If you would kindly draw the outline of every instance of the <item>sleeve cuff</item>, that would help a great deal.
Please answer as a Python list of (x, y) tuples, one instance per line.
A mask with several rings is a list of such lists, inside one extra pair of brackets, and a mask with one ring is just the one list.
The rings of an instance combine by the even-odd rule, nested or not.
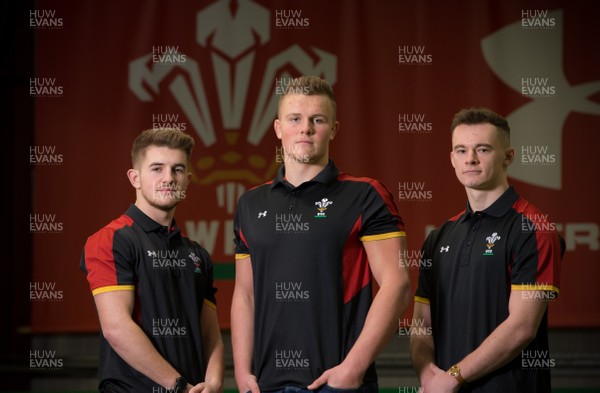
[(511, 284), (511, 290), (520, 291), (549, 291), (554, 292), (558, 295), (560, 291), (559, 288), (553, 285), (549, 284), (530, 283), (532, 284)]
[(407, 232), (403, 231), (395, 231), (397, 232), (392, 232), (380, 234), (372, 235), (366, 235), (361, 237), (360, 240), (364, 242), (382, 240), (393, 238), (401, 237), (405, 237)]
[(109, 286), (103, 286), (92, 290), (92, 295), (96, 295), (101, 293), (117, 291), (131, 291), (135, 290), (135, 286), (133, 285), (111, 285)]
[(204, 304), (216, 310), (217, 308), (216, 304), (213, 302), (207, 299), (204, 299)]
[(430, 300), (427, 298), (418, 296), (414, 296), (414, 301), (417, 302), (429, 305), (430, 304)]

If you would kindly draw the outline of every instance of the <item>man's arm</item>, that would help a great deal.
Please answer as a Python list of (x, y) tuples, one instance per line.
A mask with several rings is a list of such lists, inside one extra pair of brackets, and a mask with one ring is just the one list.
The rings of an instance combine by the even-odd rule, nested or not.
[[(481, 344), (478, 348), (458, 363), (462, 376), (467, 382), (476, 380), (501, 367), (513, 359), (534, 339), (547, 306), (546, 302), (542, 300), (531, 300), (543, 298), (543, 296), (536, 296), (536, 291), (516, 291), (512, 290), (509, 300), (509, 315)], [(435, 376), (424, 387), (426, 392), (456, 392), (459, 387), (455, 378), (449, 375), (445, 371), (432, 367)]]
[(398, 237), (389, 239), (363, 242), (368, 258), (372, 273), (380, 288), (370, 308), (362, 331), (353, 347), (340, 365), (326, 371), (307, 388), (315, 389), (326, 383), (336, 388), (355, 388), (361, 385), (364, 373), (397, 328), (399, 319), (409, 303), (410, 295), (410, 281), (408, 273), (399, 263), (400, 251), (406, 249), (406, 241), (404, 237)]
[(132, 367), (166, 389), (170, 389), (174, 387), (176, 380), (180, 375), (160, 354), (155, 348), (139, 325), (135, 323), (131, 317), (134, 303), (134, 292), (130, 290), (102, 292), (94, 296), (95, 301), (103, 334), (107, 341), (120, 357)]
[(250, 256), (236, 261), (236, 274), (235, 285), (231, 307), (231, 331), (234, 361), (235, 377), (238, 388), (240, 392), (252, 391), (252, 393), (260, 393), (256, 378), (252, 372), (254, 333), (254, 299), (253, 276), (252, 266)]
[(201, 331), (204, 354), (204, 358), (206, 365), (206, 369), (205, 380), (191, 389), (189, 393), (211, 393), (222, 392), (223, 387), (224, 369), (224, 348), (219, 327), (216, 309), (210, 305), (204, 304), (201, 313)]
[[(412, 363), (422, 386), (434, 375), (430, 368), (430, 364), (435, 365), (435, 347), (432, 334), (422, 334), (422, 331), (411, 334), (410, 341), (410, 352)], [(430, 305), (415, 300), (413, 314), (413, 321), (418, 321), (418, 326), (422, 327), (427, 331), (431, 331), (431, 312)]]

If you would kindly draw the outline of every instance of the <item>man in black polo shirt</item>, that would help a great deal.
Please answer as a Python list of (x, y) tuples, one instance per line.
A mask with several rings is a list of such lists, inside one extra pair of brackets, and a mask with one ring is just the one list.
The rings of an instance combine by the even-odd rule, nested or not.
[(521, 197), (508, 185), (507, 170), (516, 155), (510, 144), (510, 130), (506, 119), (487, 109), (471, 109), (458, 112), (453, 120), (451, 161), (459, 181), (465, 186), (468, 202), (466, 209), (430, 233), (423, 246), (423, 258), (432, 262), (430, 267), (421, 267), (413, 318), (432, 330), (432, 336), (414, 334), (411, 338), (411, 357), (425, 393), (464, 392), (495, 392), (550, 393), (550, 364), (547, 333), (547, 302), (558, 295), (561, 249), (561, 242), (553, 224), (538, 209)]
[[(357, 178), (339, 172), (329, 157), (329, 144), (338, 130), (333, 93), (326, 81), (316, 77), (302, 77), (293, 80), (280, 99), (277, 118), (274, 123), (276, 135), (282, 142), (284, 164), (273, 181), (250, 190), (240, 198), (234, 221), (236, 248), (236, 280), (231, 313), (235, 376), (239, 391), (295, 391), (345, 389), (349, 391), (372, 392), (378, 388), (373, 360), (397, 327), (398, 320), (408, 303), (409, 280), (407, 272), (399, 265), (399, 256), (405, 245), (403, 224), (388, 190), (378, 181), (367, 178)], [(372, 277), (381, 287), (372, 300)]]
[(110, 223), (87, 240), (81, 260), (81, 268), (86, 273), (97, 309), (102, 330), (99, 372), (99, 389), (103, 392), (199, 392), (208, 393), (221, 391), (223, 381), (223, 347), (217, 319), (211, 262), (207, 250), (182, 235), (174, 219), (175, 207), (184, 198), (191, 175), (188, 166), (194, 142), (190, 136), (176, 129), (146, 130), (135, 139), (132, 149), (133, 168), (127, 172), (130, 183), (136, 190), (136, 202), (119, 218)]

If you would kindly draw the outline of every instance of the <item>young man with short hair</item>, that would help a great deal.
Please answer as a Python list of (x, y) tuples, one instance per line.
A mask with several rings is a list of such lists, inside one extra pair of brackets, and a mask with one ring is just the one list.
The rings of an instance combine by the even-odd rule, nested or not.
[(175, 208), (185, 197), (190, 179), (189, 163), (194, 141), (190, 136), (176, 129), (154, 129), (144, 131), (135, 139), (132, 149), (132, 168), (126, 173), (136, 192), (136, 202), (121, 216), (87, 239), (81, 260), (81, 269), (86, 273), (97, 309), (102, 331), (100, 349), (99, 386), (101, 392), (138, 392), (149, 393), (155, 391), (216, 393), (222, 391), (223, 377), (223, 346), (216, 313), (215, 289), (213, 283), (212, 263), (207, 251), (195, 242), (182, 235), (174, 219)]
[(432, 261), (431, 267), (421, 267), (416, 293), (413, 318), (432, 330), (432, 335), (411, 335), (411, 358), (425, 393), (464, 392), (483, 393), (494, 392), (550, 393), (550, 369), (523, 366), (522, 357), (548, 355), (547, 301), (558, 296), (560, 265), (563, 247), (557, 232), (538, 209), (519, 195), (508, 183), (508, 169), (516, 154), (510, 143), (510, 129), (505, 118), (487, 109), (475, 108), (458, 112), (452, 123), (452, 148), (450, 159), (458, 180), (466, 188), (467, 208), (430, 233), (423, 245), (423, 257)]
[[(374, 392), (378, 389), (374, 360), (397, 327), (399, 318), (408, 304), (410, 285), (407, 271), (399, 266), (399, 256), (405, 245), (404, 227), (390, 193), (380, 182), (367, 178), (358, 178), (339, 172), (329, 157), (329, 144), (337, 134), (339, 126), (332, 89), (325, 81), (317, 77), (300, 77), (292, 80), (291, 86), (280, 98), (277, 118), (274, 123), (275, 133), (282, 143), (284, 162), (274, 180), (246, 192), (239, 200), (234, 223), (236, 247), (236, 280), (231, 313), (235, 374), (239, 391), (304, 392), (318, 389), (322, 392), (341, 389), (347, 392)], [(380, 287), (376, 297), (372, 298), (372, 278)]]

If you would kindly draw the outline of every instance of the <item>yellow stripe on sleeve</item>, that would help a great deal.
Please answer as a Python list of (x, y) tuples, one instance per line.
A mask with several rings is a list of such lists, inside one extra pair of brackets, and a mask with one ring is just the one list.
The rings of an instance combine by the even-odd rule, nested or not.
[(511, 290), (520, 291), (550, 291), (555, 292), (559, 295), (559, 288), (553, 285), (545, 284), (515, 284), (511, 285)]
[(414, 296), (414, 301), (417, 302), (430, 305), (430, 300), (427, 298), (422, 297), (418, 296)]
[(235, 254), (235, 259), (238, 260), (246, 259), (246, 258), (250, 257), (250, 254)]
[(210, 307), (216, 310), (217, 307), (216, 304), (206, 299), (204, 299), (204, 304), (205, 304)]
[(92, 293), (94, 296), (101, 293), (116, 291), (131, 291), (135, 290), (135, 286), (133, 285), (113, 285), (109, 286), (105, 286), (97, 288), (92, 291)]
[(402, 231), (398, 231), (396, 232), (392, 232), (374, 235), (367, 235), (360, 238), (360, 240), (364, 242), (382, 240), (393, 238), (401, 237), (405, 237), (406, 236), (406, 232)]

